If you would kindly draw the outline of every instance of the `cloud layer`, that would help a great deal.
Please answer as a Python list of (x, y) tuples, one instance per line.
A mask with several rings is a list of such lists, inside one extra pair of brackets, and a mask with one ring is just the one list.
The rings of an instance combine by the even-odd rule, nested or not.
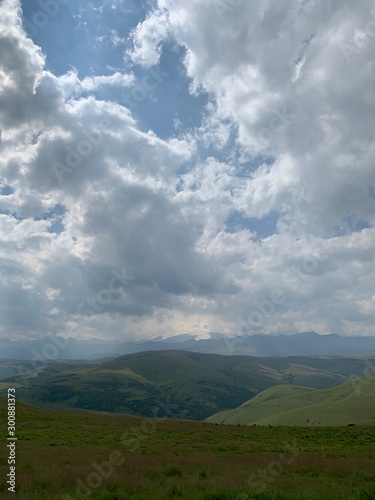
[[(149, 12), (133, 31), (125, 55), (149, 77), (137, 78), (132, 71), (115, 71), (111, 74), (78, 76), (77, 70), (58, 76), (46, 70), (44, 54), (23, 31), (20, 6), (17, 0), (3, 0), (0, 4), (0, 109), (1, 131), (0, 186), (1, 336), (39, 336), (50, 332), (81, 337), (147, 337), (172, 332), (194, 331), (253, 332), (291, 332), (304, 330), (372, 335), (375, 316), (374, 264), (375, 238), (375, 186), (373, 125), (375, 62), (375, 12), (371, 14), (373, 2), (365, 0), (358, 5), (345, 0), (283, 2), (270, 0), (243, 2), (159, 0), (157, 8)], [(138, 102), (163, 81), (156, 70), (167, 42), (183, 49), (183, 61), (192, 96), (203, 93), (210, 97), (199, 126), (164, 140), (139, 125), (133, 108), (99, 96), (102, 89), (126, 88)]]

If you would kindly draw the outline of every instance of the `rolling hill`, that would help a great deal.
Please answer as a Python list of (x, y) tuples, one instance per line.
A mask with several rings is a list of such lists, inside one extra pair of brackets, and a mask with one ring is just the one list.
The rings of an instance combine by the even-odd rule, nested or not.
[[(169, 404), (170, 417), (200, 420), (226, 408), (235, 408), (262, 391), (276, 385), (290, 384), (322, 389), (336, 386), (345, 381), (353, 374), (360, 375), (366, 365), (364, 359), (346, 358), (304, 358), (300, 357), (278, 358), (264, 358), (244, 356), (229, 356), (178, 351), (153, 351), (126, 355), (103, 363), (96, 364), (55, 362), (30, 372), (27, 376), (8, 378), (17, 388), (18, 399), (46, 408), (64, 408), (71, 407), (149, 417)], [(0, 389), (7, 388), (8, 382), (3, 379)]]
[(340, 426), (352, 424), (359, 425), (375, 425), (375, 373), (354, 381), (350, 381), (329, 389), (319, 390), (311, 388), (287, 385), (281, 385), (270, 388), (260, 393), (237, 408), (220, 412), (206, 419), (206, 422), (232, 424), (294, 426)]

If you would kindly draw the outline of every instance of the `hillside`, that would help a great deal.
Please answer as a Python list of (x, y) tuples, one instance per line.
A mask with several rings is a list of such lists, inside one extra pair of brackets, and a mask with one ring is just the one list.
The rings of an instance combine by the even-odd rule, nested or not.
[(220, 412), (206, 419), (209, 422), (231, 424), (295, 426), (341, 426), (350, 424), (363, 425), (375, 425), (375, 373), (356, 380), (355, 385), (350, 381), (333, 388), (322, 390), (318, 390), (310, 388), (282, 385), (267, 389), (235, 409)]
[[(113, 360), (98, 364), (55, 362), (31, 372), (27, 377), (13, 377), (11, 382), (17, 386), (18, 399), (40, 406), (50, 408), (61, 408), (72, 407), (150, 417), (166, 404), (170, 405), (170, 417), (200, 420), (226, 408), (235, 408), (265, 389), (282, 384), (291, 384), (323, 389), (338, 385), (348, 379), (351, 374), (361, 374), (366, 365), (363, 359), (347, 358), (259, 358), (244, 356), (228, 356), (176, 351), (153, 351), (126, 355)], [(3, 380), (0, 389), (9, 383)]]

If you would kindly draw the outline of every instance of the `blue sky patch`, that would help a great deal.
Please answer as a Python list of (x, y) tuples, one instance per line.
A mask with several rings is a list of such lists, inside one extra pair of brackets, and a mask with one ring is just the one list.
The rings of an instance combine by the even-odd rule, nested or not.
[(259, 219), (250, 217), (243, 216), (239, 211), (234, 211), (231, 215), (226, 222), (226, 230), (231, 233), (235, 233), (245, 229), (249, 230), (251, 232), (256, 234), (255, 240), (260, 240), (269, 237), (277, 232), (277, 227), (278, 215), (274, 214), (271, 214)]

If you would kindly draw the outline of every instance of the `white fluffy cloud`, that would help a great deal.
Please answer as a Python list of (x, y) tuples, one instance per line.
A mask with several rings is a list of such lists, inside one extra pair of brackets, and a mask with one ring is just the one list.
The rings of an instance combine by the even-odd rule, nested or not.
[(133, 32), (132, 37), (133, 47), (126, 52), (133, 62), (143, 66), (148, 67), (158, 63), (160, 58), (163, 42), (165, 42), (168, 36), (169, 26), (167, 15), (167, 12), (162, 9), (151, 12), (143, 22), (139, 23)]
[[(248, 158), (267, 156), (275, 161), (274, 166), (257, 170), (249, 194), (251, 211), (259, 210), (258, 203), (270, 211), (280, 209), (283, 204), (295, 206), (298, 196), (300, 205), (307, 204), (315, 230), (325, 234), (341, 223), (344, 213), (363, 219), (374, 213), (374, 199), (363, 192), (374, 183), (373, 163), (374, 147), (371, 123), (375, 104), (373, 89), (374, 75), (375, 9), (371, 17), (373, 2), (369, 0), (355, 6), (351, 1), (282, 2), (278, 1), (246, 2), (184, 2), (177, 0), (159, 0), (159, 10), (146, 21), (151, 24), (159, 22), (161, 14), (167, 12), (169, 35), (186, 48), (185, 62), (187, 74), (192, 78), (192, 89), (201, 89), (212, 94), (217, 105), (216, 113), (220, 118), (232, 120), (238, 127), (238, 145), (244, 149)], [(135, 36), (138, 51), (142, 31), (141, 26)], [(154, 63), (156, 58), (150, 57), (149, 62)]]
[[(193, 92), (208, 92), (213, 102), (205, 123), (212, 123), (212, 133), (218, 141), (219, 121), (224, 126), (228, 121), (238, 130), (236, 146), (240, 154), (231, 164), (235, 179), (232, 206), (244, 216), (259, 218), (278, 213), (278, 234), (259, 244), (245, 247), (242, 234), (230, 235), (219, 231), (214, 241), (222, 239), (221, 258), (228, 252), (228, 238), (236, 241), (238, 253), (233, 263), (235, 276), (241, 277), (239, 267), (248, 275), (249, 287), (241, 279), (243, 307), (237, 314), (243, 319), (246, 306), (251, 312), (262, 288), (267, 298), (290, 271), (290, 262), (303, 266), (299, 253), (311, 243), (334, 249), (329, 258), (331, 269), (311, 277), (309, 293), (301, 299), (302, 291), (298, 290), (269, 318), (268, 325), (260, 324), (262, 330), (297, 330), (304, 324), (325, 331), (330, 330), (372, 333), (371, 322), (375, 310), (370, 306), (361, 309), (357, 300), (369, 294), (367, 273), (374, 274), (366, 262), (371, 261), (375, 209), (374, 188), (374, 145), (372, 121), (375, 108), (374, 81), (375, 10), (371, 0), (356, 5), (348, 1), (318, 1), (281, 2), (276, 0), (241, 2), (183, 2), (179, 0), (158, 0), (159, 10), (146, 20), (150, 24), (159, 22), (162, 14), (168, 18), (168, 36), (186, 49), (185, 64)], [(191, 186), (198, 180), (200, 188), (192, 195), (198, 200), (217, 190), (206, 209), (220, 226), (225, 217), (227, 200), (224, 175), (220, 173), (214, 181), (208, 169), (196, 169), (189, 174)], [(362, 247), (364, 238), (371, 245), (364, 257)], [(137, 52), (141, 51), (138, 37), (140, 31), (135, 34)], [(198, 132), (209, 137), (207, 126)], [(353, 250), (348, 255), (344, 250), (349, 243)], [(309, 321), (293, 320), (307, 315)], [(155, 57), (149, 57), (149, 64), (155, 63)], [(213, 233), (219, 229), (212, 224)], [(240, 254), (244, 263), (239, 266)], [(247, 176), (241, 175), (245, 167)]]
[[(374, 142), (373, 138), (375, 17), (371, 18), (372, 1), (364, 0), (359, 6), (345, 0), (217, 2), (161, 0), (132, 33), (133, 48), (126, 53), (135, 64), (148, 68), (158, 63), (164, 42), (171, 41), (185, 48), (184, 62), (192, 93), (206, 92), (210, 99), (201, 126), (164, 141), (151, 131), (142, 131), (130, 109), (110, 101), (99, 100), (94, 93), (101, 87), (129, 87), (137, 83), (134, 74), (117, 72), (110, 76), (89, 76), (79, 79), (76, 73), (56, 76), (46, 70), (43, 52), (23, 33), (18, 0), (3, 0), (0, 4), (0, 102), (1, 140), (0, 250), (1, 336), (37, 336), (52, 332), (83, 336), (152, 336), (171, 331), (208, 330), (270, 332), (308, 330), (327, 332), (371, 334), (375, 316), (374, 293), (375, 207)], [(276, 229), (261, 237), (256, 228), (270, 222)]]

